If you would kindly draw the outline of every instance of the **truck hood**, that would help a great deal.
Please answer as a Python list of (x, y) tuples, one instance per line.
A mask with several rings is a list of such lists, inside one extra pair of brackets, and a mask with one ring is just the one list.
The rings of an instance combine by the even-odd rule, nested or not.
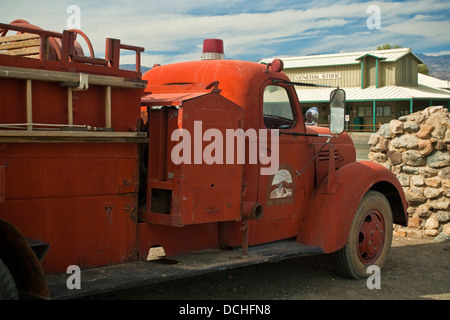
[[(332, 138), (330, 142), (332, 143), (339, 144), (349, 144), (353, 146), (353, 141), (349, 135), (345, 132), (343, 132), (343, 133), (337, 136)], [(324, 127), (312, 126), (306, 126), (306, 133), (315, 134), (326, 134), (330, 135), (331, 134), (329, 128)], [(325, 137), (314, 137), (312, 141), (314, 142), (312, 143), (322, 143), (324, 142), (329, 138)]]

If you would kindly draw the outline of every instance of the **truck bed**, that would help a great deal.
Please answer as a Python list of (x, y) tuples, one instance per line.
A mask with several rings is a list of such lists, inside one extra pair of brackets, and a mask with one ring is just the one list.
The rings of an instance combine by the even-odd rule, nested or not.
[(304, 255), (322, 254), (322, 248), (302, 245), (293, 239), (289, 239), (271, 243), (249, 247), (248, 254), (244, 256), (240, 248), (230, 249), (214, 249), (173, 257), (169, 259), (164, 258), (157, 260), (141, 261), (81, 270), (81, 289), (68, 289), (66, 283), (71, 274), (64, 273), (47, 275), (47, 279), (52, 299), (71, 299), (80, 298), (91, 295), (143, 286), (154, 283), (194, 276), (211, 272), (224, 270), (267, 262), (273, 262), (288, 258)]

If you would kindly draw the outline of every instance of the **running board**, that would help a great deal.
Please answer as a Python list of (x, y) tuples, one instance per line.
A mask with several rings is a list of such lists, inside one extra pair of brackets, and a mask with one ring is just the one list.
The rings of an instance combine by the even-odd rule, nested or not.
[(74, 299), (90, 295), (143, 286), (154, 283), (178, 279), (218, 271), (269, 262), (274, 262), (297, 256), (319, 254), (323, 253), (322, 248), (302, 245), (293, 239), (289, 239), (266, 244), (249, 247), (247, 255), (243, 255), (241, 249), (211, 249), (173, 257), (169, 259), (163, 258), (156, 260), (132, 262), (89, 269), (81, 270), (80, 289), (69, 289), (67, 283), (72, 284), (73, 273), (66, 273), (47, 275), (48, 285), (52, 299)]

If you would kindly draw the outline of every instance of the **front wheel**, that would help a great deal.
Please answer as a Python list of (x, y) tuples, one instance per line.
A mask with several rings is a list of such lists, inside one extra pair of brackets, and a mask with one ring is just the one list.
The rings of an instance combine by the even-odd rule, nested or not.
[(336, 271), (342, 276), (355, 279), (366, 278), (371, 274), (367, 273), (367, 268), (372, 265), (376, 265), (381, 269), (385, 263), (392, 243), (393, 226), (392, 213), (390, 205), (388, 200), (382, 193), (374, 191), (369, 191), (364, 196), (359, 205), (352, 222), (348, 239), (346, 245), (340, 250), (333, 254)]

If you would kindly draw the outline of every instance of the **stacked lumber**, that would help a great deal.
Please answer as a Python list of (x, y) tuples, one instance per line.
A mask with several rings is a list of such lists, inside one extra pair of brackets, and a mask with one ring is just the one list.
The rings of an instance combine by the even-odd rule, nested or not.
[(0, 37), (0, 54), (29, 57), (30, 58), (39, 58), (40, 43), (40, 39), (39, 35), (35, 34), (23, 33), (25, 34), (16, 34), (16, 35)]

